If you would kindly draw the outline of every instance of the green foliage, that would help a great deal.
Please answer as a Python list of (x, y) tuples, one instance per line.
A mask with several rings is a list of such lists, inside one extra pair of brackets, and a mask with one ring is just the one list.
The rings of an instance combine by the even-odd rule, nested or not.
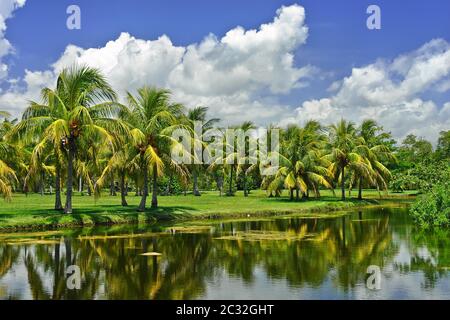
[(414, 134), (410, 134), (403, 140), (401, 145), (397, 152), (398, 167), (402, 169), (408, 169), (414, 167), (415, 164), (423, 162), (431, 159), (433, 154), (433, 150), (432, 146), (430, 142), (421, 138), (417, 138)]
[(418, 178), (418, 189), (425, 192), (433, 188), (435, 185), (444, 183), (450, 180), (450, 166), (448, 162), (441, 161), (443, 162), (438, 162), (422, 163), (418, 164), (412, 171), (411, 169), (411, 174)]
[(158, 181), (158, 194), (165, 195), (177, 195), (182, 193), (183, 191), (183, 187), (178, 178), (163, 176)]
[(436, 158), (439, 160), (443, 160), (447, 159), (447, 161), (450, 161), (450, 130), (446, 131), (441, 131), (436, 150)]
[[(252, 190), (257, 189), (260, 187), (261, 183), (261, 179), (259, 173), (258, 175), (254, 174), (248, 174), (246, 178), (246, 187), (248, 191)], [(244, 188), (244, 173), (240, 173), (236, 179), (236, 186), (237, 190), (243, 190)], [(260, 172), (254, 171), (258, 173)]]
[(394, 192), (403, 192), (407, 190), (415, 190), (418, 188), (419, 182), (419, 178), (414, 175), (407, 174), (400, 172), (393, 174), (392, 180), (389, 183), (389, 188)]
[[(224, 191), (225, 191), (227, 196), (234, 196), (236, 191), (237, 191), (236, 179), (228, 174), (224, 176)], [(231, 183), (231, 191), (230, 188), (230, 181)]]
[(402, 192), (406, 190), (418, 190), (422, 192), (426, 192), (436, 185), (450, 180), (450, 170), (449, 163), (445, 161), (436, 162), (428, 161), (418, 163), (412, 168), (405, 171), (403, 170), (396, 170), (393, 175), (393, 179), (390, 181), (389, 186), (394, 192)]
[[(389, 186), (398, 192), (414, 188), (427, 192), (434, 185), (450, 179), (448, 167), (450, 139), (449, 131), (441, 132), (435, 154), (430, 142), (409, 134), (397, 150), (395, 139), (374, 120), (366, 119), (359, 125), (344, 119), (326, 128), (317, 121), (308, 121), (303, 126), (293, 124), (284, 129), (268, 125), (269, 132), (280, 129), (279, 151), (269, 154), (279, 157), (280, 163), (277, 172), (271, 176), (261, 176), (260, 169), (267, 165), (263, 160), (264, 152), (259, 150), (258, 157), (248, 151), (250, 143), (259, 140), (251, 134), (245, 138), (245, 154), (237, 152), (238, 139), (226, 136), (224, 128), (217, 127), (219, 119), (207, 117), (208, 108), (201, 106), (188, 110), (181, 104), (172, 101), (171, 91), (161, 88), (142, 86), (135, 94), (127, 93), (127, 104), (123, 105), (117, 102), (117, 95), (104, 76), (96, 69), (76, 65), (62, 71), (58, 78), (56, 88), (43, 88), (41, 103), (31, 102), (19, 121), (8, 121), (9, 114), (0, 110), (0, 117), (7, 118), (0, 124), (0, 194), (8, 198), (19, 190), (45, 193), (51, 185), (55, 192), (55, 210), (62, 210), (61, 195), (66, 194), (65, 213), (72, 213), (72, 189), (78, 181), (96, 195), (107, 185), (116, 186), (116, 191), (120, 191), (122, 206), (127, 207), (126, 194), (132, 187), (142, 198), (137, 210), (145, 211), (150, 184), (153, 208), (158, 207), (158, 194), (171, 195), (193, 190), (194, 195), (200, 196), (200, 191), (221, 190), (221, 194), (235, 195), (236, 191), (242, 191), (245, 197), (250, 190), (261, 188), (267, 191), (268, 196), (280, 196), (285, 189), (292, 199), (319, 197), (323, 191), (340, 186), (342, 200), (346, 199), (346, 189), (358, 188), (358, 198), (362, 199), (363, 188), (386, 190), (392, 177), (391, 170), (396, 173)], [(210, 129), (217, 129), (227, 150), (234, 146), (234, 152), (215, 155), (211, 165), (179, 164), (171, 158), (171, 148), (184, 146), (170, 136), (177, 129), (187, 129), (194, 141), (198, 141), (195, 122), (201, 121), (203, 134)], [(246, 132), (257, 128), (252, 122), (242, 119), (242, 123), (234, 128)], [(275, 143), (269, 133), (268, 144)], [(206, 148), (208, 144), (202, 141), (202, 146)]]
[(410, 210), (411, 215), (418, 225), (425, 228), (450, 226), (450, 182), (442, 183), (435, 186), (428, 192), (420, 197), (416, 201), (412, 206)]
[(419, 163), (411, 169), (410, 169), (405, 172), (399, 171), (395, 172), (392, 180), (390, 183), (390, 188), (396, 192), (402, 192), (406, 190), (418, 190), (422, 192), (426, 192), (432, 189), (436, 185), (450, 180), (450, 169), (448, 163), (443, 162), (437, 162)]

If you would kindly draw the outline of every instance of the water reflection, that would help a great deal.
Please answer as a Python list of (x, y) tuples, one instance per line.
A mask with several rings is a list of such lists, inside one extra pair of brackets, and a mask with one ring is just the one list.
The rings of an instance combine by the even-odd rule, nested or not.
[[(195, 299), (200, 298), (249, 299), (270, 298), (301, 299), (338, 299), (365, 298), (369, 299), (416, 298), (450, 298), (449, 266), (450, 262), (450, 233), (444, 230), (426, 233), (415, 230), (404, 209), (384, 209), (358, 212), (336, 218), (322, 219), (281, 218), (259, 221), (243, 221), (216, 223), (210, 228), (184, 228), (185, 232), (168, 232), (159, 226), (137, 227), (119, 227), (91, 230), (81, 229), (40, 235), (36, 240), (29, 237), (5, 238), (0, 243), (0, 299)], [(368, 265), (378, 265), (382, 270), (382, 289), (374, 293), (365, 287)], [(81, 290), (68, 290), (66, 284), (66, 267), (76, 264), (82, 271)], [(159, 252), (160, 256), (142, 256), (146, 252)]]

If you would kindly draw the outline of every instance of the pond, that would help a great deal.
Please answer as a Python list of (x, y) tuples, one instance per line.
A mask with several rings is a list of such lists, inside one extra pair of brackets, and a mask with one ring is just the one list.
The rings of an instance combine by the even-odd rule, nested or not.
[[(433, 299), (450, 299), (450, 232), (443, 230), (425, 232), (414, 228), (405, 208), (384, 207), (361, 210), (327, 218), (309, 218), (290, 216), (249, 220), (226, 221), (178, 226), (159, 225), (111, 227), (0, 235), (0, 299)], [(366, 271), (369, 266), (380, 269), (379, 290), (367, 287), (371, 274)], [(69, 289), (68, 280), (72, 276), (73, 264), (81, 271), (80, 289)]]

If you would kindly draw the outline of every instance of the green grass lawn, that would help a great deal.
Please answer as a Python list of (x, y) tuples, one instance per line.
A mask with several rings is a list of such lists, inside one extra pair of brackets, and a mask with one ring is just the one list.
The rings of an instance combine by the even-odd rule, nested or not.
[[(365, 200), (361, 201), (351, 198), (344, 202), (338, 197), (340, 193), (336, 190), (336, 197), (332, 195), (331, 191), (322, 191), (322, 197), (318, 199), (312, 198), (308, 201), (290, 202), (286, 193), (281, 198), (268, 198), (263, 190), (252, 191), (246, 199), (240, 191), (233, 197), (219, 196), (218, 192), (204, 192), (201, 197), (194, 197), (193, 195), (163, 196), (158, 197), (159, 203), (159, 208), (154, 210), (149, 209), (144, 213), (135, 212), (140, 199), (133, 194), (127, 197), (129, 207), (121, 207), (120, 202), (120, 196), (103, 196), (97, 199), (89, 196), (76, 194), (73, 199), (74, 212), (70, 215), (63, 214), (52, 209), (54, 205), (54, 195), (46, 195), (30, 194), (26, 196), (22, 194), (14, 194), (10, 202), (0, 200), (0, 229), (42, 229), (54, 227), (109, 224), (128, 223), (138, 223), (159, 220), (226, 218), (312, 212), (326, 212), (373, 204), (375, 199), (380, 199), (379, 194), (371, 189), (363, 192)], [(410, 193), (402, 194), (389, 194), (387, 198), (393, 197), (397, 199), (407, 198)], [(148, 197), (148, 206), (152, 197)], [(356, 198), (356, 191), (351, 195)]]

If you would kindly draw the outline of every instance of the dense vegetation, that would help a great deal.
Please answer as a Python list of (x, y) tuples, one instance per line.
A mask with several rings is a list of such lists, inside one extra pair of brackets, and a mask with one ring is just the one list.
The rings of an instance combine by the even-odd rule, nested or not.
[(414, 189), (424, 193), (415, 202), (410, 211), (413, 218), (419, 225), (425, 228), (432, 227), (450, 226), (450, 190), (449, 186), (450, 178), (450, 131), (444, 131), (440, 133), (440, 137), (435, 151), (434, 152), (430, 142), (412, 135), (407, 136), (396, 153), (399, 160), (396, 168), (393, 172), (393, 178), (390, 183), (391, 189), (398, 192)]
[(410, 211), (413, 217), (419, 225), (426, 228), (429, 227), (435, 227), (450, 226), (450, 182), (436, 184), (432, 189), (425, 194), (419, 197), (419, 198), (413, 205)]
[[(248, 152), (245, 163), (220, 164), (216, 161), (210, 165), (196, 164), (177, 164), (170, 156), (174, 142), (170, 134), (176, 128), (185, 128), (194, 135), (194, 121), (203, 121), (203, 131), (216, 127), (219, 119), (208, 119), (206, 107), (198, 107), (187, 111), (183, 105), (172, 101), (170, 91), (152, 87), (142, 87), (135, 93), (128, 93), (125, 105), (118, 102), (117, 94), (98, 70), (87, 67), (72, 66), (61, 71), (55, 88), (43, 88), (41, 101), (29, 103), (20, 120), (13, 119), (5, 112), (0, 113), (4, 119), (0, 127), (0, 193), (9, 200), (13, 192), (54, 194), (54, 209), (69, 214), (73, 212), (72, 200), (75, 187), (82, 194), (97, 196), (108, 187), (111, 196), (119, 193), (121, 206), (128, 207), (127, 196), (130, 191), (141, 198), (137, 210), (146, 211), (147, 197), (151, 194), (151, 208), (158, 208), (158, 195), (182, 194), (192, 190), (193, 195), (201, 197), (201, 190), (217, 190), (231, 197), (240, 189), (246, 197), (253, 189), (260, 188), (267, 191), (267, 197), (278, 197), (286, 189), (291, 201), (303, 201), (312, 196), (321, 197), (321, 190), (339, 188), (342, 201), (357, 187), (359, 200), (363, 198), (363, 189), (372, 188), (385, 192), (389, 187), (399, 192), (412, 189), (429, 190), (438, 182), (446, 179), (443, 172), (449, 172), (450, 132), (442, 132), (435, 153), (430, 142), (410, 135), (399, 146), (389, 133), (373, 120), (367, 120), (359, 125), (343, 119), (327, 127), (315, 121), (308, 121), (304, 126), (294, 125), (280, 129), (280, 166), (275, 174), (266, 177), (260, 174), (261, 164), (250, 164)], [(253, 129), (256, 125), (247, 121), (235, 127), (245, 130)], [(230, 155), (235, 161), (240, 156), (236, 153)], [(225, 141), (229, 145), (235, 145), (237, 141)], [(269, 131), (276, 128), (270, 125)]]

